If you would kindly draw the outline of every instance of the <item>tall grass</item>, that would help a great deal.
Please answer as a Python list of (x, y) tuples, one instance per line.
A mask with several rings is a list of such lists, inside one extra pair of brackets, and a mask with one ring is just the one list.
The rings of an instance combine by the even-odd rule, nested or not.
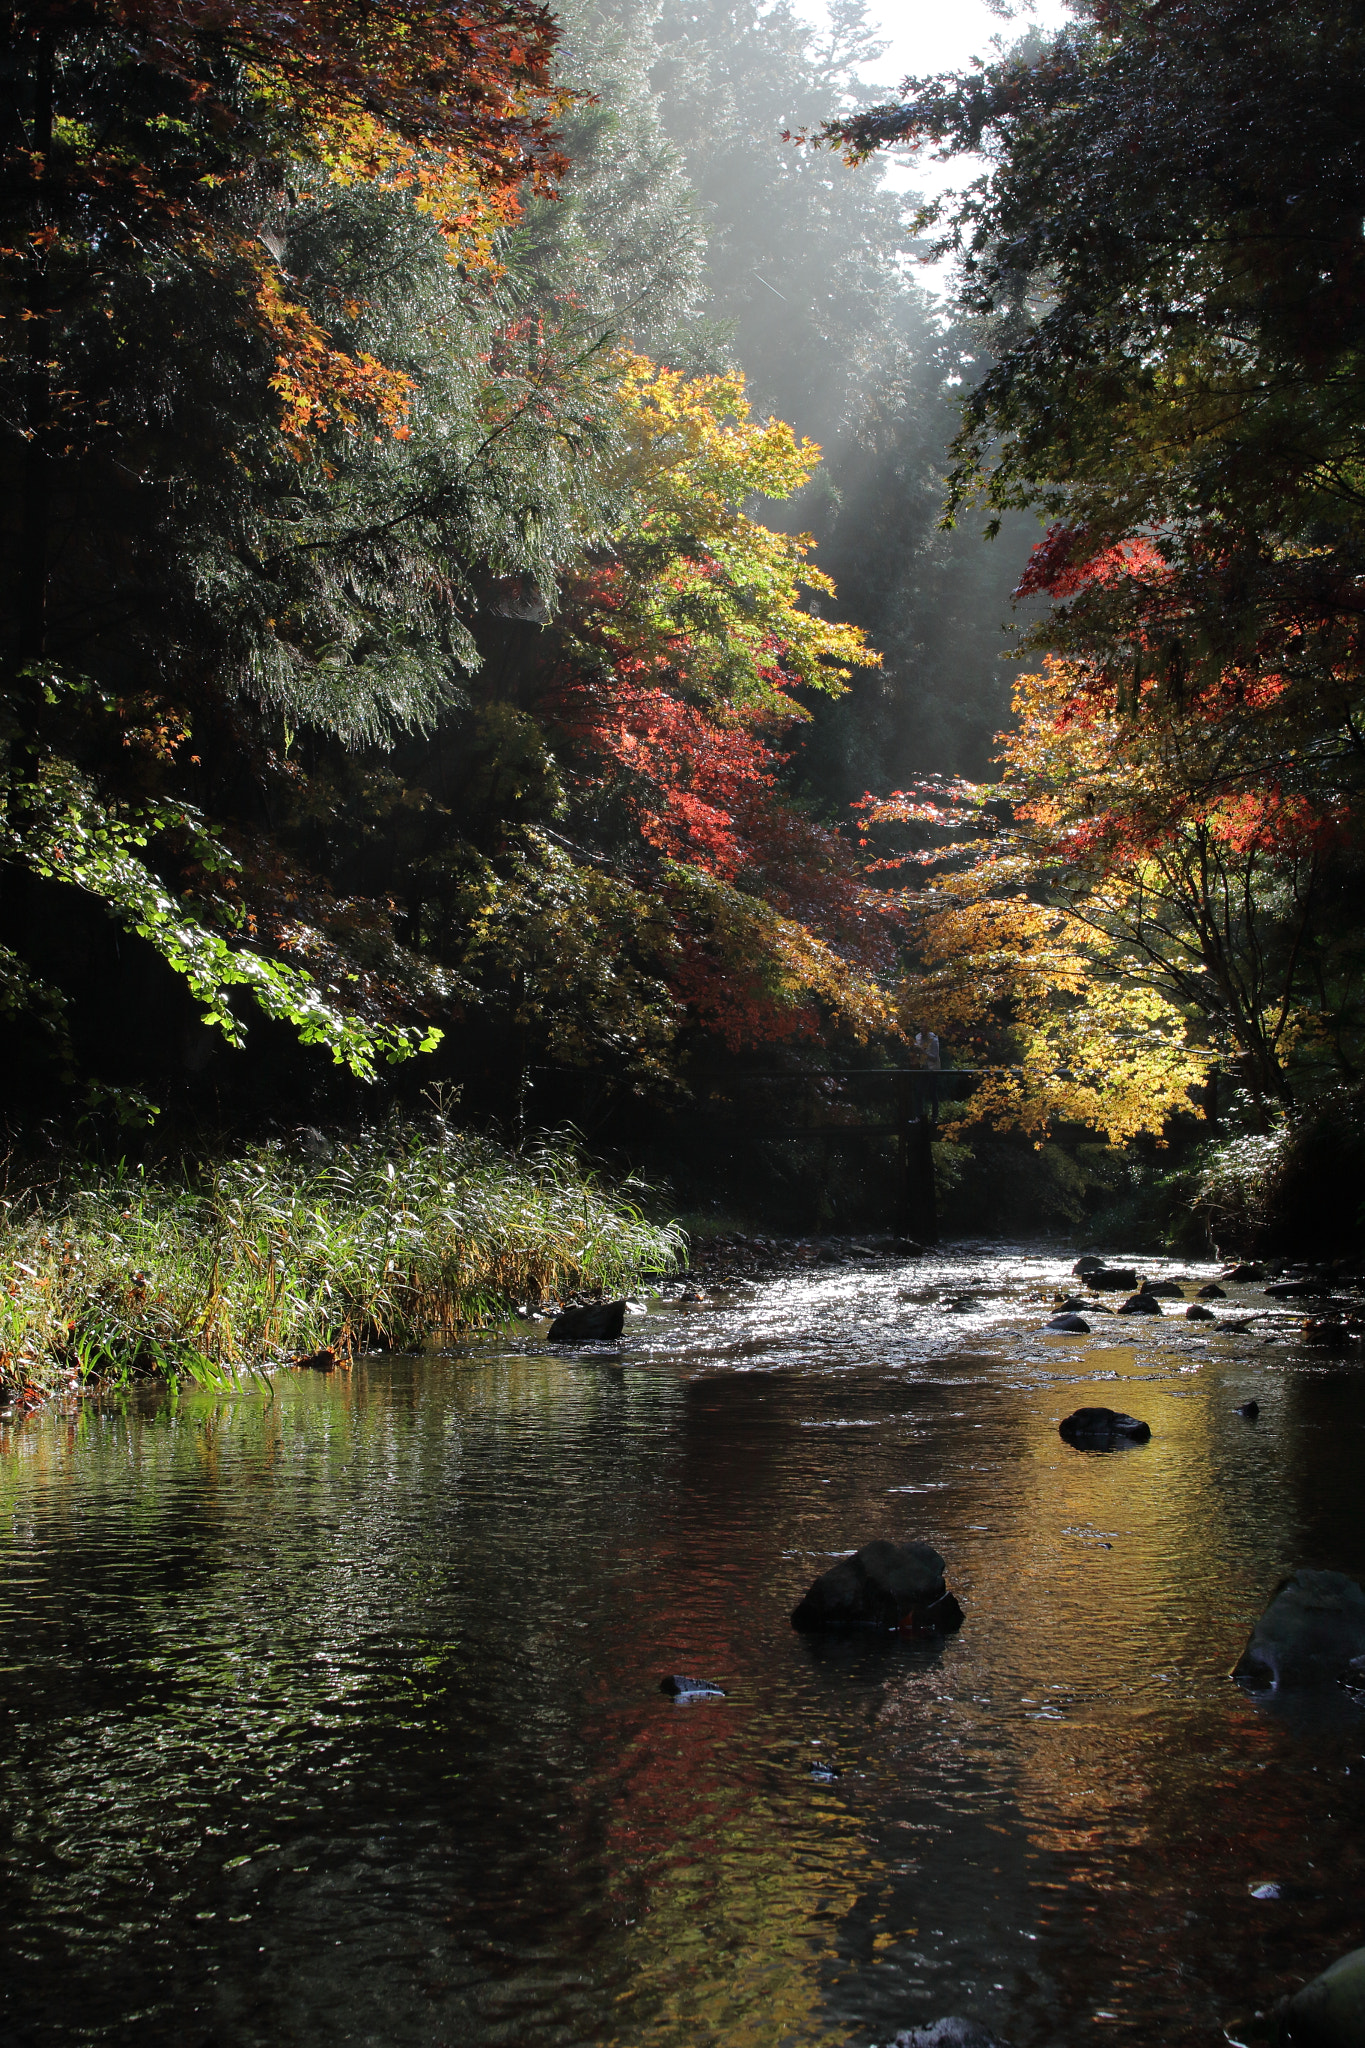
[(514, 1306), (580, 1291), (622, 1291), (642, 1271), (673, 1271), (685, 1261), (680, 1231), (648, 1222), (634, 1199), (638, 1188), (603, 1186), (563, 1148), (515, 1152), (435, 1122), (397, 1125), (334, 1145), (325, 1161), (303, 1159), (274, 1144), (205, 1165), (178, 1181), (133, 1170), (68, 1169), (56, 1186), (17, 1196), (0, 1215), (0, 1380), (38, 1386), (182, 1373), (209, 1382), (290, 1357), (378, 1344), (400, 1348), (503, 1320)]

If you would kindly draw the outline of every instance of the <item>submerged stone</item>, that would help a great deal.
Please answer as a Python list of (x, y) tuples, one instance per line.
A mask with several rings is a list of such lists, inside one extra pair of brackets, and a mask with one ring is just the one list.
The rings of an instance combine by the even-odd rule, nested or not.
[(1046, 1330), (1076, 1333), (1089, 1333), (1091, 1326), (1081, 1314), (1070, 1311), (1060, 1311), (1052, 1316), (1045, 1326)]
[(901, 2031), (894, 2038), (889, 2048), (1009, 2048), (1006, 2044), (975, 2021), (953, 2017), (947, 2017), (917, 2028)]
[[(961, 1610), (946, 1592), (943, 1557), (927, 1543), (900, 1545), (876, 1540), (832, 1567), (813, 1583), (790, 1617), (794, 1628), (807, 1632), (869, 1629), (893, 1630), (912, 1617), (940, 1615), (941, 1619), (927, 1619), (926, 1627), (944, 1632), (960, 1625)], [(951, 1601), (952, 1615), (944, 1600)]]
[(627, 1305), (625, 1299), (611, 1302), (594, 1304), (566, 1310), (553, 1321), (548, 1332), (548, 1340), (554, 1342), (609, 1341), (620, 1336), (623, 1329)]
[(1082, 1407), (1059, 1423), (1059, 1434), (1073, 1445), (1091, 1447), (1119, 1442), (1147, 1442), (1151, 1435), (1150, 1426), (1144, 1421), (1106, 1407)]
[(1231, 1676), (1258, 1688), (1290, 1689), (1329, 1683), (1360, 1674), (1365, 1677), (1365, 1593), (1357, 1581), (1338, 1571), (1303, 1569), (1281, 1582), (1253, 1630)]
[(660, 1681), (660, 1691), (678, 1701), (684, 1701), (701, 1698), (726, 1698), (723, 1688), (712, 1681), (679, 1674), (669, 1674)]
[(1161, 1315), (1160, 1300), (1150, 1293), (1139, 1292), (1132, 1295), (1120, 1305), (1116, 1312), (1120, 1315)]
[(1281, 2007), (1278, 2039), (1281, 2048), (1365, 2048), (1365, 1948), (1358, 1948), (1337, 1961), (1292, 1997)]

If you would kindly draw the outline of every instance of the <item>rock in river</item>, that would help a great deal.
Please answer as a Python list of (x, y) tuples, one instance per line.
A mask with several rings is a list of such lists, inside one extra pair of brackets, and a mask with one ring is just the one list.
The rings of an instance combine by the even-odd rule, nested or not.
[(950, 2016), (921, 2027), (902, 2031), (895, 2036), (889, 2048), (1007, 2048), (1007, 2045), (976, 2022)]
[(1279, 2008), (1279, 2048), (1361, 2048), (1365, 2041), (1365, 1948), (1359, 1948), (1342, 1957)]
[(1217, 1321), (1213, 1311), (1196, 1301), (1190, 1304), (1185, 1311), (1186, 1320), (1194, 1321)]
[(1301, 1569), (1281, 1583), (1253, 1630), (1231, 1676), (1259, 1688), (1301, 1688), (1365, 1674), (1365, 1592), (1356, 1580), (1333, 1570)]
[(623, 1329), (627, 1305), (624, 1299), (567, 1309), (553, 1321), (548, 1332), (549, 1342), (607, 1341), (619, 1337)]
[(1181, 1284), (1173, 1279), (1161, 1279), (1154, 1281), (1148, 1279), (1143, 1282), (1140, 1293), (1151, 1298), (1180, 1300), (1184, 1298)]
[(814, 1582), (790, 1617), (794, 1628), (803, 1631), (893, 1630), (909, 1623), (914, 1629), (947, 1633), (960, 1626), (963, 1611), (945, 1586), (943, 1557), (924, 1542), (901, 1545), (876, 1540), (834, 1565)]
[(1226, 1291), (1215, 1283), (1211, 1282), (1198, 1289), (1198, 1299), (1226, 1299)]
[(1111, 1445), (1117, 1442), (1147, 1442), (1152, 1434), (1146, 1422), (1106, 1407), (1083, 1407), (1065, 1418), (1059, 1425), (1059, 1432), (1066, 1441), (1080, 1447), (1092, 1448)]
[(1139, 1284), (1136, 1269), (1101, 1267), (1090, 1272), (1085, 1276), (1089, 1287), (1095, 1291), (1118, 1292), (1136, 1289)]
[(1161, 1315), (1160, 1300), (1151, 1293), (1139, 1292), (1132, 1295), (1120, 1305), (1116, 1313), (1120, 1315)]
[(684, 1703), (699, 1698), (726, 1698), (724, 1690), (712, 1681), (680, 1674), (670, 1674), (660, 1681), (660, 1690), (677, 1701)]
[(1053, 1315), (1045, 1325), (1046, 1330), (1076, 1333), (1089, 1333), (1091, 1326), (1079, 1313), (1063, 1310)]

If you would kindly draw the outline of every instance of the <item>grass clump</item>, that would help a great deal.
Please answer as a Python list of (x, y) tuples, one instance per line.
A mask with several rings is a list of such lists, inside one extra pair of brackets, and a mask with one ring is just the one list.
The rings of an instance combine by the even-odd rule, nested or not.
[(672, 1271), (686, 1262), (681, 1231), (646, 1220), (635, 1184), (605, 1187), (563, 1145), (514, 1152), (433, 1119), (334, 1142), (324, 1158), (303, 1158), (274, 1143), (204, 1165), (176, 1179), (139, 1170), (68, 1167), (53, 1185), (19, 1194), (0, 1215), (0, 1381), (32, 1388), (183, 1374), (205, 1383), (223, 1382), (238, 1371), (331, 1348), (343, 1352), (377, 1344), (403, 1348), (504, 1320), (515, 1305), (585, 1292), (624, 1290), (640, 1273)]

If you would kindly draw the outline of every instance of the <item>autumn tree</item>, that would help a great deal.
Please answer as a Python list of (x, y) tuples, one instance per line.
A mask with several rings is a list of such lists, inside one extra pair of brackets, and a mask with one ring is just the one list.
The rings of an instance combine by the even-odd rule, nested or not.
[[(1359, 1065), (1354, 927), (1361, 775), (1361, 527), (1357, 310), (1365, 168), (1358, 113), (1365, 21), (1357, 7), (1095, 0), (1057, 35), (1033, 38), (965, 75), (906, 81), (896, 101), (829, 122), (824, 137), (854, 162), (890, 142), (945, 158), (969, 150), (987, 157), (987, 175), (922, 218), (961, 259), (961, 304), (986, 326), (996, 363), (965, 399), (948, 502), (953, 515), (984, 497), (992, 520), (1029, 507), (1050, 521), (1019, 589), (1049, 607), (1032, 644), (1059, 659), (1021, 689), (1018, 730), (1005, 744), (1007, 782), (1023, 791), (1017, 875), (997, 865), (994, 881), (1083, 921), (1099, 987), (1114, 969), (1176, 1006), (1201, 1045), (1242, 1085), (1253, 1122)], [(988, 861), (972, 885), (998, 895)]]
[[(358, 736), (429, 709), (472, 648), (421, 544), (476, 494), (484, 532), (497, 527), (498, 458), (544, 373), (533, 343), (491, 377), (451, 361), (450, 323), (484, 325), (492, 239), (517, 205), (519, 188), (555, 175), (546, 70), (554, 27), (536, 8), (411, 6), (389, 13), (309, 6), (302, 20), (265, 9), (18, 8), (6, 17), (0, 396), (10, 590), (6, 611), (6, 985), (14, 1007), (44, 983), (32, 947), (53, 957), (52, 886), (73, 886), (151, 944), (199, 996), (205, 1015), (235, 1038), (234, 988), (366, 1073), (379, 1050), (398, 1057), (431, 1032), (397, 1025), (391, 1006), (347, 1016), (347, 972), (320, 988), (296, 937), (293, 960), (255, 948), (240, 856), (205, 817), (271, 748), (262, 712)], [(471, 442), (433, 477), (434, 428), (418, 434), (415, 399), (436, 365), (473, 392)], [(405, 504), (395, 519), (394, 466), (407, 452)], [(502, 531), (529, 530), (519, 512)]]

